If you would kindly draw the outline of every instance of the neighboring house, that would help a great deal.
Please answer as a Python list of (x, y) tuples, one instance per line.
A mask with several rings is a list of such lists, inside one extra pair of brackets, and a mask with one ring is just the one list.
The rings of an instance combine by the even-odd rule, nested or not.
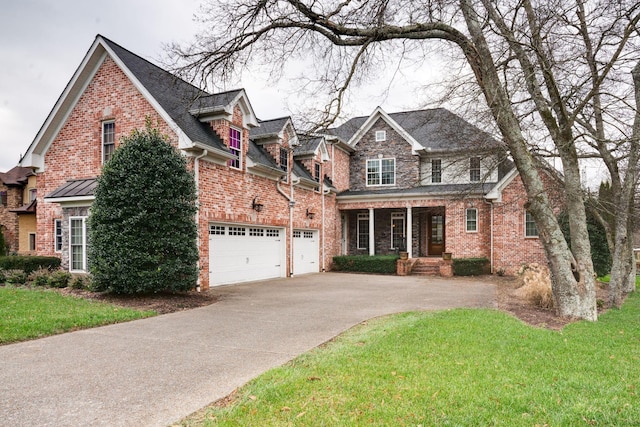
[(497, 141), (449, 111), (440, 109), (388, 114), (378, 107), (370, 116), (353, 119), (339, 127), (316, 135), (299, 135), (289, 117), (258, 120), (244, 89), (210, 95), (101, 36), (97, 37), (21, 161), (21, 166), (37, 172), (37, 254), (61, 256), (63, 267), (73, 272), (88, 272), (87, 245), (87, 221), (101, 167), (111, 157), (121, 138), (150, 119), (183, 155), (194, 175), (198, 194), (198, 211), (200, 286), (205, 289), (211, 286), (328, 270), (337, 254), (383, 254), (407, 250), (412, 257), (439, 257), (444, 252), (451, 252), (455, 258), (484, 256), (492, 260), (493, 268), (513, 272), (524, 262), (545, 261), (534, 224), (524, 209), (525, 197), (518, 177)]
[(17, 166), (5, 173), (0, 173), (0, 232), (3, 232), (9, 252), (23, 254), (35, 254), (36, 248), (36, 176), (31, 168)]

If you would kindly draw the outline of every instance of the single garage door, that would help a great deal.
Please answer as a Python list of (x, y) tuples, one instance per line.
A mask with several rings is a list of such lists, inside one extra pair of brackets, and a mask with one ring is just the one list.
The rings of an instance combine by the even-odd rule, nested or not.
[(209, 231), (209, 264), (210, 286), (282, 277), (286, 276), (284, 257), (285, 251), (285, 236), (284, 229), (235, 224), (211, 224)]
[(319, 247), (318, 230), (293, 230), (293, 247), (294, 259), (293, 270), (295, 275), (315, 272), (319, 272)]

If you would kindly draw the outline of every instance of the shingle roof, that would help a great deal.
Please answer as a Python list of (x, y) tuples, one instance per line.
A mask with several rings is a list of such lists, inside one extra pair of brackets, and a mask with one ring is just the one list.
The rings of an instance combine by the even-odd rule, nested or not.
[(294, 174), (301, 178), (307, 179), (308, 180), (315, 181), (314, 177), (311, 174), (306, 167), (305, 167), (298, 161), (294, 160), (293, 165), (293, 170)]
[(259, 120), (259, 126), (255, 127), (250, 130), (250, 138), (258, 138), (263, 137), (269, 135), (275, 135), (282, 131), (287, 122), (290, 120), (290, 117), (283, 117), (270, 120)]
[(97, 185), (97, 178), (90, 178), (88, 179), (80, 179), (68, 181), (49, 194), (44, 197), (47, 198), (52, 199), (57, 198), (61, 198), (82, 197), (93, 196)]
[[(421, 145), (426, 148), (434, 151), (484, 147), (489, 146), (494, 147), (499, 146), (500, 142), (496, 140), (487, 133), (446, 109), (442, 108), (393, 113), (388, 115)], [(348, 142), (369, 117), (355, 117), (340, 126), (329, 131), (337, 136)]]
[(32, 169), (19, 166), (15, 166), (15, 167), (4, 173), (0, 172), (0, 182), (8, 186), (21, 186), (25, 185), (28, 181), (28, 177), (35, 175)]
[(22, 206), (14, 209), (11, 209), (10, 211), (19, 215), (22, 214), (29, 214), (36, 213), (37, 205), (37, 200), (33, 200), (27, 205)]
[(260, 164), (277, 169), (280, 169), (273, 158), (261, 147), (256, 144), (253, 140), (249, 140), (248, 153), (248, 157), (253, 161)]
[(478, 184), (447, 184), (437, 185), (419, 186), (410, 188), (398, 189), (397, 188), (372, 190), (356, 191), (347, 190), (338, 194), (339, 197), (344, 196), (358, 196), (381, 195), (395, 195), (399, 196), (406, 195), (423, 195), (427, 196), (440, 195), (456, 195), (479, 194), (485, 194), (491, 190), (495, 185), (495, 183), (480, 183)]
[(212, 95), (198, 88), (129, 51), (112, 41), (102, 37), (106, 43), (167, 113), (190, 139), (224, 151), (228, 151), (218, 136), (209, 125), (201, 122), (188, 111), (197, 102), (220, 102), (230, 96), (232, 92)]
[(314, 154), (318, 148), (321, 143), (323, 139), (322, 137), (311, 137), (303, 136), (299, 135), (299, 143), (294, 149), (294, 156), (298, 156)]

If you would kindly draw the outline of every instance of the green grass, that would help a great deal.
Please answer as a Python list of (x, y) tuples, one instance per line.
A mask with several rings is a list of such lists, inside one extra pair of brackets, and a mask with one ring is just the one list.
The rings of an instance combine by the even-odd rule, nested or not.
[(640, 295), (632, 294), (620, 310), (611, 310), (603, 315), (598, 322), (580, 322), (569, 325), (560, 332), (531, 327), (504, 313), (491, 310), (461, 309), (441, 312), (409, 313), (371, 321), (349, 331), (324, 347), (303, 355), (285, 366), (268, 372), (239, 390), (233, 403), (225, 407), (210, 407), (183, 421), (183, 425), (256, 426), (419, 426), (535, 426), (640, 425)]
[[(610, 281), (610, 275), (604, 275), (606, 276), (598, 277), (597, 280), (604, 283), (609, 283)], [(636, 287), (640, 286), (640, 275), (636, 275), (635, 284), (636, 282)]]
[(34, 290), (16, 287), (0, 287), (0, 344), (26, 340), (76, 330), (152, 316), (157, 313), (150, 311), (140, 311), (119, 307), (109, 304), (89, 301), (79, 298), (67, 296), (63, 296), (53, 290)]

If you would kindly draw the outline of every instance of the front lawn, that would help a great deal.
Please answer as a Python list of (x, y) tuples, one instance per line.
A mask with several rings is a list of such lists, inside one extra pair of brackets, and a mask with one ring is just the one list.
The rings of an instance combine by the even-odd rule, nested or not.
[(390, 425), (427, 426), (460, 425), (531, 426), (639, 425), (640, 416), (640, 296), (636, 293), (630, 296), (621, 309), (608, 310), (597, 323), (579, 322), (568, 325), (561, 332), (531, 327), (505, 313), (493, 310), (461, 309), (441, 312), (409, 313), (371, 321), (349, 331), (324, 347), (303, 355), (285, 366), (268, 372), (241, 389), (224, 404), (213, 405), (183, 421), (183, 425), (324, 426), (369, 425), (385, 426)]
[(0, 344), (36, 338), (54, 334), (147, 317), (155, 315), (154, 311), (142, 311), (125, 308), (103, 303), (89, 301), (75, 297), (63, 296), (53, 290), (33, 289), (14, 287), (0, 287)]

